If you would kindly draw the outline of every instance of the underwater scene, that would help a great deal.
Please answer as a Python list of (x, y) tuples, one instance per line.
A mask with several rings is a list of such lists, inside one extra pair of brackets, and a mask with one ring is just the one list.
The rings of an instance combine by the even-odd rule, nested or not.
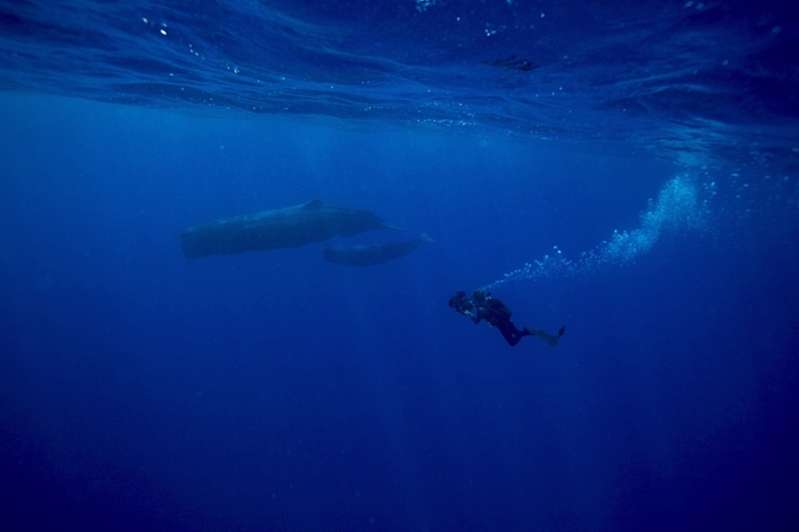
[(0, 513), (1, 531), (461, 531), (799, 531), (799, 5), (787, 1), (363, 0), (131, 0), (0, 0)]

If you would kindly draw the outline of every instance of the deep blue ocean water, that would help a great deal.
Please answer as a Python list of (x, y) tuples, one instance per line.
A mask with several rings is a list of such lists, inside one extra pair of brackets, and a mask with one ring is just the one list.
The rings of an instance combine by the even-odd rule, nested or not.
[[(570, 2), (491, 0), (124, 2), (0, 1), (0, 519), (0, 531), (168, 531), (574, 531), (799, 530), (799, 359), (799, 17), (790, 2)], [(436, 241), (399, 260), (366, 269), (325, 263), (319, 246), (191, 260), (182, 255), (178, 235), (191, 224), (314, 200), (372, 210), (410, 235), (426, 232)], [(452, 292), (487, 287), (508, 304), (517, 323), (568, 331), (556, 349), (529, 338), (512, 348), (486, 323), (476, 326), (446, 306)], [(332, 241), (336, 245), (382, 242), (385, 231)]]

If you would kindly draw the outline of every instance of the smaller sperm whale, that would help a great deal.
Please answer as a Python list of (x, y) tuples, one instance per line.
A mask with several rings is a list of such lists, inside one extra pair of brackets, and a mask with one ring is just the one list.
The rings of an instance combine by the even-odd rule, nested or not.
[(344, 248), (324, 248), (323, 253), (325, 260), (333, 263), (358, 267), (371, 266), (388, 262), (402, 257), (412, 252), (424, 244), (434, 242), (427, 234), (423, 234), (413, 239), (374, 245), (360, 245)]

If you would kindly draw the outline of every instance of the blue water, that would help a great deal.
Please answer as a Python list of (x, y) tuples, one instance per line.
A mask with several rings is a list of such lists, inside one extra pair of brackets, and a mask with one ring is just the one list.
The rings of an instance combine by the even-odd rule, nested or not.
[[(798, 530), (799, 325), (799, 16), (789, 2), (720, 2), (378, 1), (75, 2), (0, 1), (0, 462), (2, 530), (485, 531)], [(320, 246), (192, 260), (183, 257), (178, 236), (188, 225), (318, 199), (334, 205), (370, 209), (411, 235), (426, 232), (436, 241), (399, 260), (366, 269), (325, 263)], [(453, 291), (488, 287), (512, 309), (516, 323), (568, 331), (557, 349), (528, 338), (512, 349), (488, 324), (475, 325), (446, 306)], [(383, 242), (385, 232), (332, 241), (335, 246)]]

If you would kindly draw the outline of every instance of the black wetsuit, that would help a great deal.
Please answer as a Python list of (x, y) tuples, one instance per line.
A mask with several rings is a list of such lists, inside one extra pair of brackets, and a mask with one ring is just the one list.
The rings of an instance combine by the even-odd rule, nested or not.
[(476, 290), (470, 298), (461, 290), (449, 299), (449, 306), (457, 312), (470, 318), (476, 324), (484, 320), (498, 329), (509, 345), (514, 346), (524, 337), (535, 334), (526, 328), (519, 329), (510, 320), (511, 312), (504, 303), (487, 292)]

